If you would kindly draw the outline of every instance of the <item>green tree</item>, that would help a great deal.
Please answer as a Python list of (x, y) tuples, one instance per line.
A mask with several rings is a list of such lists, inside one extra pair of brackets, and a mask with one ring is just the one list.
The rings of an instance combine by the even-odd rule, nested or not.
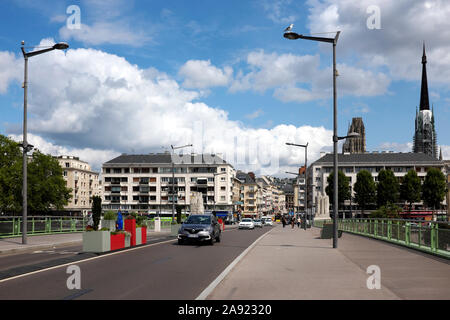
[(355, 200), (358, 204), (361, 209), (363, 214), (368, 205), (374, 203), (376, 199), (376, 186), (373, 178), (370, 172), (366, 170), (361, 170), (357, 175), (357, 180), (354, 187), (355, 195)]
[[(345, 176), (343, 172), (339, 170), (338, 173), (338, 208), (342, 207), (342, 205), (344, 201), (350, 199), (350, 195), (349, 178)], [(333, 203), (334, 195), (334, 171), (328, 176), (327, 181), (328, 184), (325, 190), (330, 200), (330, 203)]]
[(28, 205), (31, 213), (41, 213), (48, 212), (52, 210), (62, 210), (71, 198), (71, 189), (66, 187), (66, 183), (63, 177), (63, 170), (56, 159), (50, 155), (46, 155), (38, 151), (33, 153), (32, 159), (28, 165)]
[(445, 178), (444, 174), (439, 169), (435, 168), (430, 168), (427, 172), (422, 188), (422, 195), (423, 199), (427, 206), (433, 208), (434, 211), (436, 208), (440, 207), (441, 203), (444, 199), (447, 189)]
[(102, 210), (102, 204), (101, 206), (102, 201), (100, 196), (93, 196), (92, 199), (92, 216), (94, 223), (93, 229), (96, 230), (98, 230), (98, 228), (101, 216)]
[(412, 208), (412, 203), (420, 201), (421, 197), (421, 192), (422, 188), (421, 181), (417, 174), (415, 170), (410, 170), (404, 177), (402, 183), (400, 187), (400, 200), (408, 202), (409, 206), (409, 212)]
[(387, 218), (391, 219), (400, 218), (400, 214), (398, 213), (402, 212), (402, 209), (396, 205), (392, 203), (388, 203), (387, 205), (384, 205), (379, 208), (371, 214), (371, 218)]
[(376, 185), (377, 193), (376, 191), (377, 197), (377, 203), (378, 207), (385, 206), (390, 203), (397, 203), (399, 198), (399, 192), (400, 186), (398, 181), (394, 174), (392, 170), (384, 170), (384, 169), (379, 172), (378, 177), (378, 184)]
[(18, 144), (4, 135), (0, 135), (0, 212), (7, 213), (17, 213), (21, 211), (22, 205), (22, 153)]

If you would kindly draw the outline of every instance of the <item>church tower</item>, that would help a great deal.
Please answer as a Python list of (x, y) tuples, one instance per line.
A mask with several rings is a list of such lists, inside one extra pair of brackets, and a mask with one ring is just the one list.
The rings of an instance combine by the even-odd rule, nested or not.
[(425, 44), (423, 45), (422, 68), (422, 76), (420, 100), (420, 110), (416, 109), (415, 132), (413, 142), (413, 153), (425, 153), (430, 155), (437, 159), (438, 155), (437, 144), (434, 119), (433, 110), (430, 110), (429, 103), (428, 89), (426, 69), (426, 64), (427, 62), (425, 50)]
[(366, 146), (365, 129), (363, 121), (361, 117), (357, 117), (352, 119), (352, 123), (348, 130), (348, 134), (353, 133), (357, 133), (360, 135), (357, 137), (347, 138), (342, 146), (342, 153), (366, 153)]

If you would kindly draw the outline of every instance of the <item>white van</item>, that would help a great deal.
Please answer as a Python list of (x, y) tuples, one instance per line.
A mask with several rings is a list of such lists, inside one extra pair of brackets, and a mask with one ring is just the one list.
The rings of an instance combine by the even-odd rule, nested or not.
[(270, 217), (269, 217), (265, 216), (267, 217), (262, 217), (261, 220), (265, 222), (264, 223), (265, 225), (269, 225), (272, 226), (273, 224), (272, 218)]

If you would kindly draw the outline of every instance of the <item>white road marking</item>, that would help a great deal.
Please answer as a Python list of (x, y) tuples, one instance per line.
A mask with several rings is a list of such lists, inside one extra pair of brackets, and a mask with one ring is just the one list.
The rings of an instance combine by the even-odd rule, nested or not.
[(252, 248), (264, 237), (273, 230), (273, 229), (261, 235), (258, 239), (257, 239), (245, 250), (219, 275), (207, 288), (203, 290), (203, 292), (194, 300), (206, 300), (206, 299), (223, 279), (229, 274), (234, 267)]

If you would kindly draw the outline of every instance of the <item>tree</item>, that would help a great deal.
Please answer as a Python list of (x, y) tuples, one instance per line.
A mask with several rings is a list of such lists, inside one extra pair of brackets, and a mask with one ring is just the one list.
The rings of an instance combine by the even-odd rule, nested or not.
[(410, 170), (404, 177), (402, 183), (400, 187), (400, 199), (409, 203), (409, 211), (411, 211), (413, 202), (419, 202), (421, 198), (421, 191), (422, 187), (421, 185), (421, 181), (417, 174), (415, 170)]
[(384, 170), (384, 169), (379, 172), (378, 177), (378, 184), (376, 185), (377, 193), (377, 204), (379, 208), (388, 204), (391, 203), (393, 204), (398, 202), (400, 185), (398, 181), (394, 174), (392, 170)]
[(384, 205), (379, 208), (371, 214), (371, 217), (376, 218), (387, 218), (391, 219), (400, 218), (400, 214), (398, 213), (402, 212), (402, 209), (396, 205), (392, 203), (388, 203), (387, 205)]
[(367, 206), (372, 203), (376, 201), (376, 188), (374, 180), (370, 172), (366, 170), (361, 170), (357, 175), (357, 180), (354, 187), (355, 195), (355, 200), (358, 204), (362, 211), (362, 214), (364, 214), (364, 211)]
[[(339, 170), (338, 173), (338, 208), (340, 208), (344, 202), (346, 200), (350, 199), (350, 195), (349, 178), (345, 176), (343, 172)], [(331, 172), (327, 179), (328, 184), (325, 190), (330, 200), (330, 203), (333, 203), (334, 195), (334, 172)]]
[(0, 212), (5, 213), (17, 213), (21, 211), (22, 205), (22, 153), (18, 144), (4, 135), (0, 135)]
[(444, 174), (439, 169), (435, 168), (430, 168), (427, 172), (422, 188), (422, 195), (423, 199), (427, 206), (433, 208), (434, 211), (439, 206), (444, 199), (447, 188)]
[(102, 211), (102, 207), (101, 205), (102, 201), (100, 196), (93, 196), (92, 199), (92, 216), (94, 223), (94, 227), (93, 225), (94, 230), (98, 230), (98, 228)]
[(49, 155), (45, 155), (38, 151), (33, 153), (32, 159), (28, 165), (28, 205), (31, 213), (39, 213), (48, 212), (52, 210), (62, 210), (71, 198), (71, 189), (66, 187), (66, 183), (63, 177), (63, 170), (56, 159)]

